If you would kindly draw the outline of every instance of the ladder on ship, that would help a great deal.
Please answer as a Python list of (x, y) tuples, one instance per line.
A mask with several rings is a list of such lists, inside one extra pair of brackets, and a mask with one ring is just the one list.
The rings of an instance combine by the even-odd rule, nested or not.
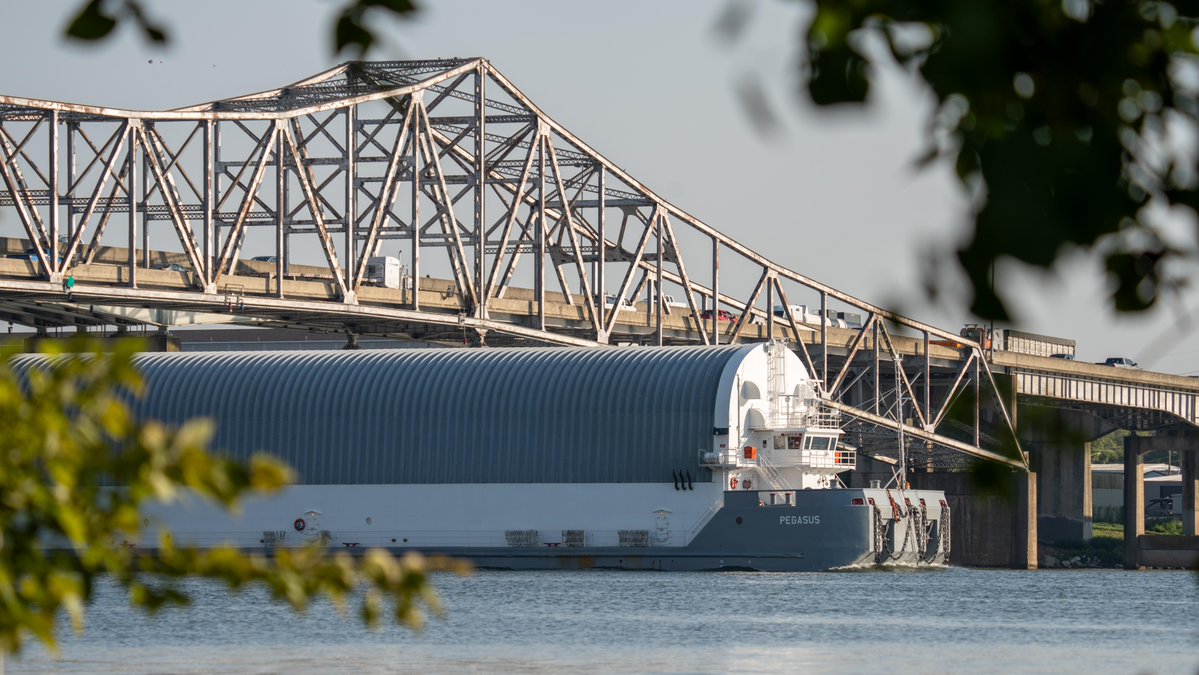
[(787, 489), (783, 482), (782, 476), (772, 462), (767, 459), (764, 454), (759, 454), (757, 460), (760, 471), (770, 485), (773, 490), (780, 491)]

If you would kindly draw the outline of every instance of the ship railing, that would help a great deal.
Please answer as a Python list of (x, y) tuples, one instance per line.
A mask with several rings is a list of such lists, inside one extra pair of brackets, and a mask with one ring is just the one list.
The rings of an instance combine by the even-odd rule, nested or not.
[(841, 450), (801, 450), (801, 463), (809, 468), (828, 469), (852, 469), (856, 467), (856, 452), (852, 450)]
[(759, 463), (760, 467), (765, 461), (775, 468), (782, 467), (795, 467), (844, 470), (856, 468), (856, 451), (845, 449), (825, 450), (803, 449), (775, 449), (769, 453), (770, 457), (764, 452), (759, 454)]
[(840, 412), (824, 408), (811, 409), (805, 405), (799, 410), (793, 410), (785, 408), (772, 410), (763, 415), (760, 422), (751, 426), (756, 430), (806, 429), (830, 429), (835, 430), (840, 428)]

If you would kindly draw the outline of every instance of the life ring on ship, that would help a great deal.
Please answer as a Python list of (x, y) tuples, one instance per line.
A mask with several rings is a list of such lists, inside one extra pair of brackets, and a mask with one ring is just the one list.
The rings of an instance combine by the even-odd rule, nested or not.
[(752, 489), (751, 488), (751, 481), (747, 478), (743, 483), (743, 489), (748, 490)]
[(294, 529), (298, 532), (302, 532), (306, 527), (306, 521), (302, 518), (298, 518), (293, 522)]
[(732, 477), (730, 481), (730, 489), (734, 490), (737, 489), (738, 484), (738, 480), (736, 477)]

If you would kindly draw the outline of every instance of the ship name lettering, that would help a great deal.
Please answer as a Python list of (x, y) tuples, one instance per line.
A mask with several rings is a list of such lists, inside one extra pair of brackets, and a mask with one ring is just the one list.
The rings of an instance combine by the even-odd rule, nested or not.
[(820, 525), (820, 515), (784, 515), (779, 517), (779, 525)]

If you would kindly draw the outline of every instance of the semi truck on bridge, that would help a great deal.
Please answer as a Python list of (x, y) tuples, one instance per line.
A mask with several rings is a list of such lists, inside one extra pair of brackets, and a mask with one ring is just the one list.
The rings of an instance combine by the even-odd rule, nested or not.
[[(993, 328), (978, 324), (966, 324), (960, 331), (958, 335), (978, 343), (985, 351), (1004, 351), (1039, 356), (1073, 359), (1076, 352), (1076, 342), (1071, 339), (1049, 336), (1006, 328)], [(965, 347), (964, 343), (948, 340), (934, 340), (934, 344), (956, 348)]]
[(1075, 356), (1076, 342), (1071, 339), (1048, 336), (1006, 328), (991, 328), (978, 324), (968, 324), (960, 330), (960, 335), (975, 341), (985, 350), (998, 350), (1040, 356), (1052, 357)]

